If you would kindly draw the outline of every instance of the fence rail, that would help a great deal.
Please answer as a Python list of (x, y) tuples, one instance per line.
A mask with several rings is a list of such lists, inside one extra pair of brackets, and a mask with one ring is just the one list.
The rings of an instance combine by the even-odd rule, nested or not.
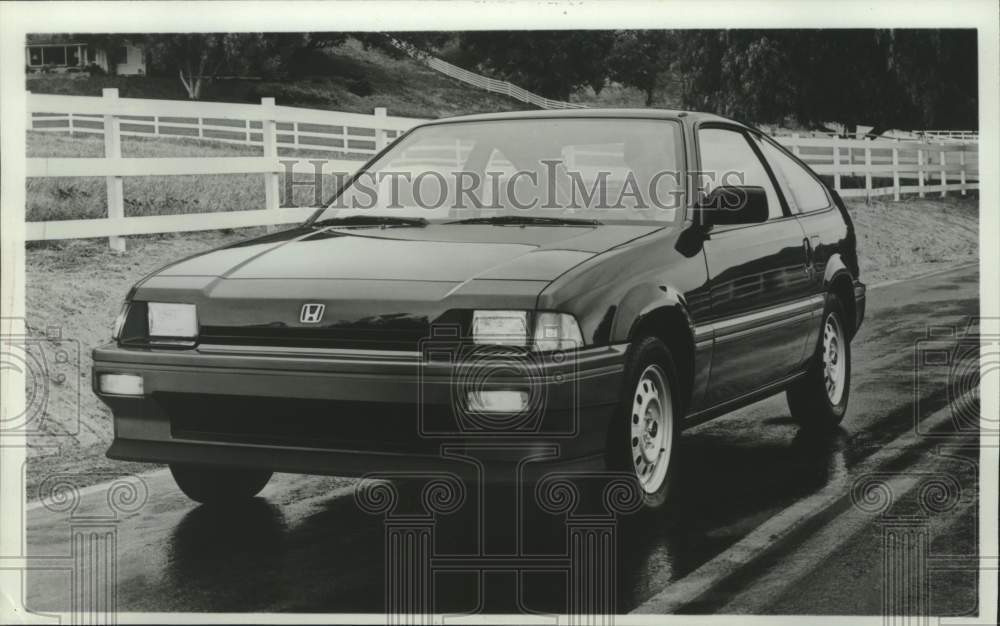
[[(843, 197), (868, 197), (891, 196), (898, 201), (903, 193), (916, 193), (923, 198), (928, 193), (937, 193), (943, 196), (949, 191), (960, 191), (963, 196), (971, 189), (978, 189), (978, 144), (974, 142), (872, 139), (846, 139), (838, 137), (804, 137), (795, 134), (774, 138), (806, 162), (818, 175), (832, 177), (832, 185)], [(863, 180), (863, 185), (844, 185), (846, 178)]]
[[(106, 89), (102, 98), (28, 94), (28, 129), (38, 131), (104, 135), (105, 157), (95, 158), (27, 158), (27, 177), (105, 177), (107, 189), (107, 218), (26, 223), (27, 240), (109, 237), (111, 248), (124, 251), (124, 236), (131, 235), (287, 224), (303, 221), (314, 208), (279, 208), (280, 151), (306, 150), (323, 152), (334, 171), (350, 173), (394, 138), (424, 120), (388, 116), (384, 108), (369, 115), (277, 106), (272, 98), (263, 98), (260, 105), (118, 98), (117, 89)], [(845, 197), (864, 197), (939, 194), (978, 189), (978, 144), (942, 136), (932, 139), (857, 139), (795, 135), (774, 137), (820, 174), (832, 178), (832, 185)], [(265, 180), (265, 200), (263, 209), (158, 216), (124, 217), (123, 177), (192, 174), (260, 174)], [(122, 158), (121, 136), (186, 138), (261, 147), (260, 156), (169, 158)]]
[(259, 146), (264, 144), (263, 126), (265, 117), (275, 121), (275, 138), (278, 149), (306, 149), (364, 161), (378, 151), (385, 140), (391, 140), (423, 120), (390, 116), (380, 107), (371, 115), (270, 105), (267, 111), (261, 105), (137, 99), (120, 99), (112, 95), (117, 90), (107, 90), (103, 98), (29, 94), (28, 129), (45, 132), (68, 132), (72, 134), (104, 134), (108, 115), (116, 118), (119, 136), (158, 136), (182, 139), (191, 139)]
[(938, 139), (953, 139), (974, 141), (978, 141), (979, 137), (978, 131), (964, 130), (920, 130), (911, 132), (920, 136)]
[[(103, 135), (106, 156), (98, 158), (28, 158), (26, 172), (28, 177), (106, 177), (108, 218), (26, 223), (27, 241), (109, 236), (111, 249), (124, 251), (126, 235), (288, 224), (303, 220), (313, 209), (279, 209), (279, 155), (287, 149), (317, 151), (330, 157), (326, 161), (338, 171), (350, 173), (397, 136), (423, 120), (388, 116), (384, 108), (377, 108), (372, 115), (277, 106), (272, 98), (263, 98), (260, 105), (119, 98), (117, 89), (105, 89), (102, 97), (67, 96), (28, 94), (28, 130)], [(263, 174), (265, 181), (265, 204), (264, 209), (156, 216), (124, 217), (123, 177), (132, 176), (163, 176), (188, 174)], [(261, 147), (261, 156), (169, 158), (122, 158), (121, 136), (184, 138)]]

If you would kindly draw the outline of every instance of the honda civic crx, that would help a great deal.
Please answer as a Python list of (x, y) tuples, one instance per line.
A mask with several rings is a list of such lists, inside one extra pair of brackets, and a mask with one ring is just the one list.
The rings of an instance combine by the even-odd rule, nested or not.
[(712, 114), (651, 110), (588, 110), (467, 116), (424, 123), (401, 136), (342, 184), (311, 218), (295, 227), (185, 258), (142, 278), (129, 292), (109, 343), (94, 350), (93, 388), (114, 414), (114, 440), (107, 453), (112, 459), (167, 463), (181, 491), (201, 503), (218, 503), (254, 497), (276, 471), (354, 476), (447, 471), (468, 479), (536, 480), (552, 472), (591, 470), (627, 476), (650, 509), (664, 506), (676, 480), (683, 428), (783, 392), (791, 414), (804, 428), (831, 429), (844, 418), (850, 391), (850, 342), (865, 314), (865, 286), (860, 282), (854, 228), (841, 198), (796, 157), (756, 129)]

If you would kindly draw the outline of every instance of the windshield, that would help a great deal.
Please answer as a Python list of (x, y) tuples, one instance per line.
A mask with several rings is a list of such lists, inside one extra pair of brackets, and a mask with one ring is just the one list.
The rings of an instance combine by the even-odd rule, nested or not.
[(644, 221), (674, 222), (680, 212), (684, 191), (679, 124), (668, 120), (605, 118), (547, 118), (445, 123), (414, 129), (349, 183), (316, 218), (317, 222), (331, 223), (356, 221), (357, 216), (411, 218), (431, 221), (551, 224)]

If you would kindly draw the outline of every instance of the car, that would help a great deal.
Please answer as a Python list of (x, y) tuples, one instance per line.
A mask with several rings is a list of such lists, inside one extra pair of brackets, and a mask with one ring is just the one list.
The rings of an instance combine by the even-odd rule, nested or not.
[(255, 497), (275, 471), (355, 476), (453, 473), (463, 480), (537, 481), (554, 474), (595, 472), (627, 477), (650, 510), (665, 506), (676, 483), (683, 429), (783, 391), (791, 414), (804, 428), (830, 432), (843, 420), (850, 395), (851, 341), (864, 318), (866, 289), (859, 276), (855, 229), (840, 196), (793, 154), (754, 127), (711, 114), (685, 111), (588, 109), (478, 115), (432, 121), (410, 129), (367, 163), (303, 224), (176, 261), (139, 281), (127, 295), (110, 343), (93, 350), (93, 389), (113, 412), (114, 439), (106, 455), (113, 459), (167, 463), (181, 491), (200, 503), (217, 504)]

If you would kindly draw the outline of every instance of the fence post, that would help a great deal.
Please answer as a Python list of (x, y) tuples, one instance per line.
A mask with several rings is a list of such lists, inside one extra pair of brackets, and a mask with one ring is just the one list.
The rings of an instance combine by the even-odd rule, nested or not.
[(832, 161), (834, 173), (834, 187), (837, 192), (841, 191), (840, 159), (839, 144), (839, 135), (834, 135), (832, 142)]
[(966, 195), (966, 186), (967, 182), (966, 175), (966, 170), (965, 145), (963, 145), (960, 153), (960, 166), (961, 168), (960, 173), (961, 191), (961, 195)]
[(380, 151), (387, 145), (387, 141), (385, 128), (385, 124), (387, 116), (387, 109), (384, 107), (376, 107), (374, 111), (376, 130), (376, 151)]
[(899, 163), (899, 145), (900, 141), (897, 137), (896, 144), (892, 149), (892, 162), (893, 184), (894, 201), (900, 201), (900, 186)]
[[(102, 92), (107, 112), (104, 116), (104, 127), (105, 159), (116, 160), (121, 158), (120, 124), (115, 106), (119, 96), (117, 88), (104, 88)], [(124, 218), (123, 180), (122, 176), (107, 176), (106, 181), (106, 186), (108, 210), (108, 218), (113, 219)], [(126, 248), (125, 238), (120, 236), (111, 236), (109, 240), (109, 246), (112, 251), (119, 252), (125, 252)]]
[(945, 198), (946, 194), (947, 177), (946, 170), (946, 154), (944, 141), (940, 143), (941, 149), (939, 159), (939, 165), (941, 166), (940, 179), (940, 183), (941, 187), (940, 196)]
[(864, 137), (864, 152), (865, 174), (865, 178), (866, 198), (870, 200), (872, 189), (872, 178), (871, 169), (872, 165), (871, 152), (871, 137)]
[(792, 133), (792, 149), (793, 153), (796, 157), (800, 157), (800, 147), (798, 143), (799, 139), (799, 133)]
[(918, 194), (920, 198), (925, 197), (924, 180), (924, 153), (922, 149), (918, 147), (917, 150), (918, 183)]
[[(275, 101), (273, 97), (261, 98), (262, 114), (262, 134), (263, 156), (272, 158), (277, 161), (278, 154), (277, 150)], [(279, 176), (276, 170), (265, 175), (265, 208), (269, 210), (275, 210), (279, 208)], [(275, 225), (267, 225), (267, 231), (272, 232), (277, 229)], [(247, 139), (250, 139), (250, 123), (247, 119)]]

